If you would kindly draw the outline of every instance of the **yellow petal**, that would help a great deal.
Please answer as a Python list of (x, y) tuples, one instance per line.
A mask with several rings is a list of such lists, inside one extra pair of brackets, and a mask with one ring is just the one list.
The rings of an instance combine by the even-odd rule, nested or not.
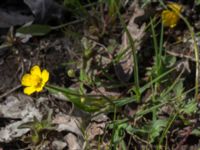
[(41, 70), (39, 66), (36, 65), (32, 67), (30, 73), (31, 71), (31, 75), (36, 75), (40, 77), (41, 77)]
[(179, 20), (179, 17), (175, 15), (173, 15), (171, 19), (170, 27), (172, 28), (176, 26)]
[(24, 87), (24, 92), (25, 94), (30, 95), (36, 91), (34, 87), (26, 87), (25, 89)]
[(167, 7), (171, 9), (163, 10), (162, 13), (162, 19), (163, 25), (171, 28), (174, 28), (177, 24), (180, 19), (180, 16), (179, 16), (181, 12), (182, 7), (183, 6), (177, 3), (171, 2), (169, 2), (167, 6), (169, 6)]
[(176, 26), (179, 20), (180, 19), (178, 15), (177, 15), (173, 12), (168, 10), (164, 10), (162, 13), (162, 21), (164, 26), (171, 27), (172, 28)]
[(45, 68), (42, 72), (42, 80), (45, 84), (49, 79), (49, 73)]
[(168, 10), (164, 10), (162, 13), (162, 21), (164, 25), (165, 26), (169, 26), (169, 20), (170, 22), (169, 17), (170, 11)]
[(33, 82), (32, 81), (32, 76), (30, 74), (26, 74), (22, 77), (21, 84), (24, 86), (32, 86)]
[(181, 9), (182, 9), (182, 5), (178, 4), (179, 3), (169, 2), (168, 5), (168, 7), (172, 9), (174, 11), (178, 13), (180, 13)]

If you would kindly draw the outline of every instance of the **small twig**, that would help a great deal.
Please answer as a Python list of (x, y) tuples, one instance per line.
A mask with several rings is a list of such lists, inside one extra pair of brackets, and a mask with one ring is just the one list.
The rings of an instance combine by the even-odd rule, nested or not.
[(1, 95), (0, 96), (0, 101), (2, 101), (2, 97), (3, 98), (16, 90), (22, 87), (20, 86), (22, 85), (17, 85), (17, 86), (13, 88), (5, 93)]
[[(174, 52), (167, 50), (165, 51), (170, 55), (181, 58), (187, 59), (194, 62), (196, 61), (194, 57), (187, 55), (186, 55), (179, 53)], [(200, 61), (199, 60), (199, 62), (200, 62)]]
[(66, 27), (67, 26), (76, 24), (81, 22), (87, 19), (79, 19), (81, 20), (77, 20), (66, 23), (56, 26), (51, 27), (52, 30), (55, 30)]

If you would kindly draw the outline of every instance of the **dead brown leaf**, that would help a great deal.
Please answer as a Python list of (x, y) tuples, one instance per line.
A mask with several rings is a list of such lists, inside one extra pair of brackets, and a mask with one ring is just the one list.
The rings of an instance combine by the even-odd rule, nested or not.
[[(133, 59), (132, 50), (130, 47), (130, 41), (126, 32), (124, 32), (122, 38), (122, 42), (120, 47), (119, 48), (119, 53), (126, 51), (122, 57), (119, 63), (115, 66), (115, 70), (118, 77), (121, 81), (126, 82), (129, 80), (132, 74), (133, 70), (134, 63)], [(138, 50), (140, 49), (141, 38), (142, 39), (144, 35), (145, 25), (146, 27), (145, 23), (140, 27), (136, 22), (135, 24), (135, 19), (139, 17), (144, 15), (144, 9), (142, 9), (139, 7), (138, 0), (135, 0), (130, 7), (129, 10), (132, 10), (132, 15), (128, 23), (127, 28), (131, 36), (135, 43), (135, 47), (137, 51)]]
[(54, 119), (52, 121), (53, 124), (57, 125), (56, 130), (59, 132), (64, 131), (68, 131), (74, 133), (79, 136), (81, 137), (82, 135), (82, 133), (80, 129), (81, 124), (80, 126), (81, 121), (79, 117), (79, 119), (75, 117), (62, 114), (57, 114), (59, 115), (56, 115)]
[(100, 114), (92, 118), (92, 121), (87, 128), (86, 131), (87, 136), (88, 140), (89, 141), (93, 140), (96, 136), (101, 135), (105, 134), (104, 133), (104, 130), (106, 126), (107, 122), (109, 119), (106, 115), (102, 114)]
[(26, 128), (27, 129), (21, 129), (19, 128), (21, 125), (34, 120), (32, 119), (35, 117), (39, 120), (41, 120), (42, 116), (42, 115), (38, 109), (36, 108), (32, 99), (32, 98), (22, 94), (18, 94), (17, 96), (8, 96), (6, 100), (5, 100), (3, 104), (0, 104), (0, 113), (2, 118), (18, 119), (2, 128), (0, 128), (0, 142), (8, 142), (27, 133), (30, 129)]

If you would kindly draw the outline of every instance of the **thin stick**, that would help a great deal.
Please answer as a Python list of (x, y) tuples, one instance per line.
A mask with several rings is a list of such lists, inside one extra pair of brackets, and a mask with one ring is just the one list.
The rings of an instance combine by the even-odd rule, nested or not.
[(5, 93), (1, 95), (0, 96), (0, 101), (2, 101), (2, 97), (3, 98), (13, 92), (22, 87), (21, 85), (17, 85), (17, 86), (13, 88)]

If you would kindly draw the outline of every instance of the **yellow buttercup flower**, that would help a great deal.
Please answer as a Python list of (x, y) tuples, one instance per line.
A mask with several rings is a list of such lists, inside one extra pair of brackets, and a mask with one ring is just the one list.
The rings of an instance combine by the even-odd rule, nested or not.
[(49, 72), (45, 69), (41, 71), (40, 67), (36, 65), (31, 68), (30, 74), (25, 74), (22, 78), (21, 83), (23, 86), (27, 86), (24, 89), (24, 93), (28, 95), (30, 95), (35, 92), (39, 92), (43, 90), (43, 88), (48, 80), (49, 80)]
[(171, 2), (166, 6), (168, 6), (170, 10), (163, 10), (162, 13), (162, 19), (163, 25), (167, 27), (174, 28), (177, 24), (180, 19), (179, 13), (180, 15), (182, 7), (181, 5), (176, 3)]

